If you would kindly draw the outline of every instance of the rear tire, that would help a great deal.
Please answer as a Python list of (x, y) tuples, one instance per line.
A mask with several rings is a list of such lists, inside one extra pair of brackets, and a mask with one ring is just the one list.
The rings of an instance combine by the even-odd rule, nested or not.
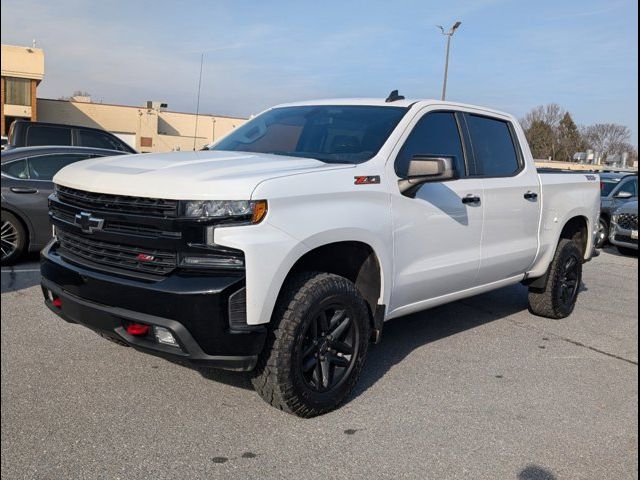
[(632, 248), (620, 247), (616, 247), (619, 252), (619, 253), (625, 256), (638, 256), (638, 250), (630, 249)]
[(1, 213), (1, 265), (13, 265), (23, 254), (27, 244), (27, 239), (25, 230), (22, 224), (14, 214), (3, 210)]
[(560, 319), (568, 317), (573, 313), (581, 289), (583, 260), (581, 250), (574, 241), (567, 239), (562, 239), (559, 243), (553, 260), (549, 268), (547, 284), (544, 289), (534, 288), (529, 288), (529, 311), (535, 315), (553, 319)]
[(335, 274), (310, 272), (297, 275), (286, 284), (276, 307), (267, 341), (252, 380), (254, 387), (264, 400), (280, 410), (305, 418), (309, 418), (326, 413), (338, 407), (348, 396), (356, 384), (366, 357), (370, 332), (369, 310), (366, 303), (352, 282)]

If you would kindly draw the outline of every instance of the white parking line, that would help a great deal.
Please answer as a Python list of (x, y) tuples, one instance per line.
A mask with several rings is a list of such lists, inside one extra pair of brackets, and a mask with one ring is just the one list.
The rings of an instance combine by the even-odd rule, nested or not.
[(35, 269), (15, 270), (4, 270), (4, 269), (0, 272), (3, 273), (25, 273), (36, 272), (40, 272), (40, 269)]

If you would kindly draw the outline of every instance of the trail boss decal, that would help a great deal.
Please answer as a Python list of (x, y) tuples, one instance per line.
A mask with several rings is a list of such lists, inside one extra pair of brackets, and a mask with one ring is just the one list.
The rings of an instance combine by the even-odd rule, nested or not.
[(355, 176), (354, 178), (355, 180), (354, 185), (359, 185), (380, 184), (380, 176), (375, 175), (377, 176)]

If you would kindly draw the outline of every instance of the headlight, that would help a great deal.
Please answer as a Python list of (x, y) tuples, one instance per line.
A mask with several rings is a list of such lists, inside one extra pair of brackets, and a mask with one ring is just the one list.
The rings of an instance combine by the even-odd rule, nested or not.
[(207, 200), (203, 201), (187, 201), (183, 202), (183, 212), (184, 216), (192, 218), (230, 218), (245, 219), (253, 223), (258, 223), (266, 216), (267, 210), (267, 202), (264, 200), (253, 201), (243, 200), (236, 201), (216, 200)]

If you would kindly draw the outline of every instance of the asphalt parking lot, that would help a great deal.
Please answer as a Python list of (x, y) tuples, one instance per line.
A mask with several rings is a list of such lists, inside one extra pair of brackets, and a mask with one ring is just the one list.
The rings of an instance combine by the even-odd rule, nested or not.
[(638, 405), (638, 260), (608, 250), (585, 267), (585, 285), (575, 314), (564, 322), (533, 318), (526, 310), (526, 289), (512, 287), (387, 323), (382, 344), (372, 348), (358, 389), (342, 409), (319, 418), (304, 421), (271, 408), (252, 391), (245, 375), (222, 372), (198, 372), (112, 344), (85, 329), (56, 319), (41, 303), (36, 258), (2, 271), (1, 357), (2, 361), (2, 479), (110, 478), (331, 479), (337, 478), (502, 479), (535, 480), (568, 479), (629, 479), (638, 477), (637, 409)]

